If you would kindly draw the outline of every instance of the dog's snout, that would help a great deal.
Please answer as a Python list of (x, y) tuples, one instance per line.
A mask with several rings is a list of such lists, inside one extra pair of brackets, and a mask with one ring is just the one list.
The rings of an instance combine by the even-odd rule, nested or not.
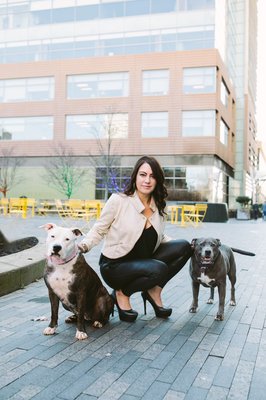
[(60, 253), (59, 252), (62, 248), (62, 246), (58, 245), (54, 245), (53, 248), (53, 252), (56, 254)]
[(211, 250), (205, 250), (205, 255), (206, 257), (210, 257), (211, 255)]

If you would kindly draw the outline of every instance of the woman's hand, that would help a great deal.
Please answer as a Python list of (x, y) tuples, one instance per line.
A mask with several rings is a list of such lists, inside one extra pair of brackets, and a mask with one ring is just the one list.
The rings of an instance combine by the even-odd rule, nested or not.
[(81, 242), (81, 243), (78, 244), (78, 249), (83, 253), (84, 253), (88, 252), (88, 248), (86, 244)]

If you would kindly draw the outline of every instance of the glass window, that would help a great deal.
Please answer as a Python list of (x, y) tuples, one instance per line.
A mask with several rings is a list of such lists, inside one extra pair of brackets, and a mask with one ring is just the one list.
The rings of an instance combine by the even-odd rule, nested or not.
[(197, 49), (210, 48), (214, 47), (214, 26), (203, 26), (184, 28), (178, 30), (177, 35), (177, 40), (178, 50), (190, 50)]
[(88, 5), (76, 7), (76, 17), (77, 21), (82, 20), (90, 20), (99, 18), (99, 6), (98, 4), (94, 4), (92, 5)]
[(158, 13), (171, 12), (176, 10), (176, 0), (151, 0), (151, 13)]
[(29, 140), (53, 140), (53, 117), (47, 116), (40, 116), (38, 117), (24, 117), (4, 118), (0, 118), (0, 140), (24, 141)]
[(46, 101), (54, 99), (54, 77), (41, 77), (39, 78), (34, 78), (12, 79), (0, 80), (0, 102), (12, 102), (35, 101)]
[(182, 136), (186, 137), (195, 136), (215, 136), (215, 132), (216, 114), (215, 110), (201, 110), (197, 111), (182, 111)]
[(84, 115), (66, 116), (66, 139), (97, 139), (108, 138), (116, 139), (127, 138), (128, 134), (128, 114), (122, 113), (121, 114), (117, 113), (118, 114), (98, 114)]
[(215, 0), (196, 0), (198, 1), (192, 0), (186, 0), (186, 7), (188, 10), (203, 9), (213, 9), (215, 6)]
[(101, 3), (100, 6), (100, 18), (113, 18), (120, 17), (124, 15), (124, 6), (123, 2), (117, 3), (119, 2), (115, 2), (113, 3)]
[(37, 10), (39, 11), (35, 11), (31, 12), (30, 19), (31, 23), (29, 24), (34, 25), (39, 25), (50, 24), (51, 22), (51, 10)]
[(52, 9), (52, 13), (51, 17), (52, 19), (52, 23), (62, 23), (67, 22), (74, 21), (74, 14), (75, 8), (73, 7), (66, 7), (64, 8), (60, 8)]
[(141, 131), (142, 133), (142, 137), (147, 138), (163, 137), (167, 137), (168, 135), (168, 112), (145, 112), (143, 113), (142, 114), (142, 127)]
[(216, 67), (197, 67), (193, 68), (183, 68), (183, 92), (187, 94), (190, 93), (214, 93), (216, 90)]
[(143, 95), (166, 95), (168, 94), (169, 82), (169, 70), (148, 70), (142, 72), (143, 91)]
[(125, 15), (127, 16), (140, 15), (147, 14), (150, 12), (149, 1), (150, 0), (133, 0), (129, 1), (126, 1), (125, 4)]
[(104, 73), (100, 74), (78, 75), (74, 75), (68, 76), (67, 81), (68, 98), (71, 99), (97, 98), (110, 97), (124, 97), (128, 96), (128, 91), (129, 81), (128, 72), (119, 72), (115, 73)]
[[(186, 168), (178, 167), (164, 167), (165, 181), (166, 187), (170, 190), (178, 190), (185, 189), (187, 188), (186, 177)], [(169, 194), (171, 195), (171, 191)]]
[[(124, 167), (109, 167), (108, 188), (108, 193), (110, 194), (115, 192), (124, 191), (126, 187), (130, 180), (130, 177), (132, 172), (132, 168)], [(107, 166), (96, 167), (96, 181), (95, 179), (96, 185), (96, 191), (95, 199), (105, 199), (105, 194), (107, 179)]]
[(225, 144), (223, 145), (228, 145), (228, 136), (229, 130), (227, 126), (223, 120), (221, 118), (220, 125), (220, 139), (221, 143)]
[(223, 79), (221, 82), (221, 100), (225, 107), (229, 106), (228, 105), (229, 97), (229, 91)]

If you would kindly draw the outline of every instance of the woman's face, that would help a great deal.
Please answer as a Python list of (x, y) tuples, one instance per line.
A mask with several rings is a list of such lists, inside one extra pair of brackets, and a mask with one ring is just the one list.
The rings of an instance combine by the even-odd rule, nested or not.
[(151, 168), (149, 164), (145, 163), (140, 166), (136, 178), (136, 185), (137, 191), (141, 194), (145, 195), (149, 195), (153, 192), (155, 188), (157, 183), (155, 179)]

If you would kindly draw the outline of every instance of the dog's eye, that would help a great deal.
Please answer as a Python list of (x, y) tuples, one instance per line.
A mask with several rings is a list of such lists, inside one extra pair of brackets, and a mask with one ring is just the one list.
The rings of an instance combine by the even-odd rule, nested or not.
[(51, 238), (55, 238), (55, 236), (53, 235), (51, 235)]
[(71, 239), (67, 238), (64, 240), (68, 241)]

